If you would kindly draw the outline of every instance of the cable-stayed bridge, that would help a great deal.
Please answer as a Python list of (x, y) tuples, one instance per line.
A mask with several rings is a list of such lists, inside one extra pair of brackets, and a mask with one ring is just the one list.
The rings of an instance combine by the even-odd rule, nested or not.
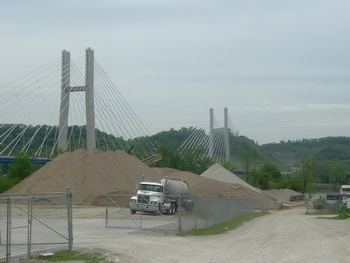
[(1, 121), (0, 128), (0, 161), (9, 162), (20, 153), (28, 154), (35, 161), (43, 162), (48, 161), (59, 153), (80, 148), (92, 149), (97, 148), (105, 151), (120, 149), (133, 154), (140, 159), (150, 159), (158, 147), (157, 143), (151, 139), (149, 132), (107, 75), (94, 57), (94, 51), (89, 48), (84, 55), (74, 60), (70, 60), (70, 54), (67, 50), (62, 52), (62, 57), (56, 59), (34, 71), (0, 88), (2, 96), (0, 100)]
[[(63, 50), (62, 56), (18, 79), (0, 88), (2, 96), (0, 100), (0, 162), (6, 163), (13, 162), (14, 157), (21, 153), (28, 154), (34, 163), (45, 163), (49, 161), (60, 153), (81, 148), (91, 149), (96, 148), (106, 151), (120, 149), (132, 154), (147, 163), (160, 159), (155, 153), (159, 147), (153, 139), (147, 129), (109, 78), (95, 58), (93, 49), (88, 48), (84, 56), (71, 60), (70, 52)], [(203, 153), (217, 162), (227, 162), (231, 160), (233, 155), (230, 145), (230, 133), (228, 112), (226, 107), (224, 112), (225, 124), (222, 129), (215, 118), (213, 109), (210, 109), (210, 121), (209, 134), (207, 135), (203, 129), (194, 129), (192, 135), (182, 144), (177, 153), (181, 155), (188, 150), (192, 151), (203, 150)]]
[(211, 158), (214, 162), (223, 163), (233, 161), (235, 156), (233, 150), (232, 146), (230, 142), (232, 142), (232, 136), (233, 126), (232, 122), (229, 117), (228, 110), (226, 107), (224, 110), (224, 127), (221, 126), (215, 117), (213, 108), (210, 108), (210, 122), (209, 133), (208, 135), (204, 129), (199, 129), (195, 128), (192, 133), (187, 139), (180, 147), (177, 152), (178, 155), (183, 156), (188, 152), (194, 155), (202, 154), (207, 157)]

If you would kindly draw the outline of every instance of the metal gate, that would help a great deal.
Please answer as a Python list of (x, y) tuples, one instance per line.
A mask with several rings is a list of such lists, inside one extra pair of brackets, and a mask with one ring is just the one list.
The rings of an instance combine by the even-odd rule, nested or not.
[(56, 247), (65, 246), (68, 250), (72, 249), (73, 236), (72, 229), (72, 196), (68, 187), (66, 192), (52, 193), (9, 194), (0, 194), (0, 261), (5, 259), (7, 261), (14, 257), (23, 256), (30, 257), (33, 252), (42, 251)]
[(110, 227), (138, 229), (151, 230), (165, 231), (180, 232), (179, 223), (179, 218), (178, 214), (172, 215), (165, 215), (160, 212), (156, 214), (152, 213), (139, 212), (135, 214), (131, 214), (128, 205), (130, 201), (131, 195), (113, 194), (108, 194), (106, 197), (106, 227)]

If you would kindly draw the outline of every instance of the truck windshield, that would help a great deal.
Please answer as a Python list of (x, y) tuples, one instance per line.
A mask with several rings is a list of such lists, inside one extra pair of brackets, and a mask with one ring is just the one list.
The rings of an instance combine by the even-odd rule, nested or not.
[(342, 187), (341, 190), (342, 192), (346, 193), (350, 193), (350, 187)]
[(163, 192), (163, 187), (158, 185), (141, 184), (140, 184), (140, 190), (152, 191), (157, 192)]

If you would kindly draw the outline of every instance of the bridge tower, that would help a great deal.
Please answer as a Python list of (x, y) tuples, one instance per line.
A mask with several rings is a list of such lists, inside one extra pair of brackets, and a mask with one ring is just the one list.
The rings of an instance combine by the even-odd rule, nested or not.
[(213, 158), (214, 154), (214, 112), (213, 108), (210, 108), (210, 124), (209, 135), (209, 139), (208, 154), (210, 158)]
[(94, 51), (90, 48), (86, 49), (85, 80), (85, 85), (81, 86), (71, 87), (70, 82), (70, 52), (63, 50), (62, 55), (62, 62), (61, 85), (61, 100), (60, 107), (59, 126), (58, 149), (61, 151), (67, 151), (68, 126), (69, 104), (70, 92), (78, 92), (85, 91), (86, 117), (87, 141), (87, 149), (91, 149), (96, 148), (95, 127), (94, 99)]
[[(223, 146), (224, 150), (223, 154), (225, 162), (229, 162), (230, 158), (229, 147), (229, 131), (228, 124), (229, 118), (228, 114), (228, 110), (225, 106), (224, 111), (224, 119), (223, 140)], [(210, 125), (208, 147), (208, 155), (210, 158), (214, 158), (215, 138), (214, 132), (215, 134), (214, 125), (214, 111), (211, 107), (210, 109)]]
[(224, 111), (224, 141), (225, 157), (225, 161), (228, 162), (229, 162), (230, 158), (229, 153), (229, 136), (228, 119), (228, 110), (225, 106)]

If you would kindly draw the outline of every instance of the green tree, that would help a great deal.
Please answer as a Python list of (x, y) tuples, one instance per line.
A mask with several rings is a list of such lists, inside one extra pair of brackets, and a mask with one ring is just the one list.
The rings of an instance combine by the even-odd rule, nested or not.
[(182, 152), (180, 156), (177, 156), (178, 163), (175, 165), (178, 167), (172, 167), (183, 171), (188, 171), (192, 172), (196, 174), (200, 174), (202, 173), (210, 167), (213, 163), (214, 162), (210, 159), (212, 158), (207, 157), (204, 147), (198, 147), (194, 150), (195, 149), (187, 149), (183, 152)]
[(173, 143), (169, 143), (160, 147), (157, 152), (158, 154), (162, 155), (162, 159), (154, 164), (157, 167), (164, 167), (175, 168), (177, 165), (179, 161), (179, 156), (176, 155), (176, 152), (178, 148), (177, 144)]
[(2, 193), (6, 191), (11, 188), (16, 184), (17, 180), (13, 179), (14, 178), (9, 178), (9, 176), (0, 176), (0, 193)]
[(262, 190), (266, 190), (269, 189), (269, 182), (276, 182), (280, 181), (282, 176), (280, 171), (279, 170), (275, 165), (268, 163), (267, 163), (260, 169), (258, 181), (259, 185)]
[(309, 159), (308, 159), (304, 157), (300, 160), (300, 170), (297, 177), (301, 185), (301, 190), (303, 194), (308, 190), (308, 186), (313, 182), (314, 174), (316, 170), (316, 166), (317, 164)]
[(240, 153), (239, 158), (241, 162), (242, 163), (244, 168), (247, 173), (251, 170), (250, 169), (253, 159), (254, 154), (253, 150), (245, 150)]
[(154, 164), (157, 167), (166, 167), (173, 168), (184, 171), (188, 171), (192, 172), (196, 174), (201, 174), (213, 164), (212, 160), (206, 156), (206, 152), (204, 147), (198, 147), (195, 149), (186, 149), (179, 154), (177, 151), (177, 145), (174, 143), (169, 143), (159, 148), (158, 153), (162, 155), (162, 160), (161, 160)]
[(260, 175), (259, 170), (255, 169), (251, 170), (248, 174), (247, 172), (246, 177), (247, 183), (248, 183), (253, 186), (255, 187), (259, 187), (258, 179)]
[(255, 169), (248, 173), (246, 177), (249, 184), (250, 184), (263, 190), (266, 190), (270, 188), (270, 185), (280, 182), (282, 175), (278, 168), (274, 165), (269, 163), (267, 163), (259, 170)]
[(331, 167), (330, 167), (328, 171), (329, 183), (333, 183), (342, 185), (343, 184), (347, 184), (347, 176), (346, 171), (341, 167), (333, 166)]
[(30, 175), (34, 171), (34, 167), (30, 159), (28, 154), (26, 154), (20, 153), (14, 160), (14, 161), (10, 166), (8, 173), (8, 177), (15, 180), (17, 183)]
[(332, 166), (327, 162), (325, 161), (321, 161), (317, 166), (315, 171), (314, 182), (320, 183), (324, 183), (328, 184), (329, 182), (329, 171)]
[(231, 171), (231, 172), (235, 169), (236, 169), (237, 166), (236, 163), (232, 162), (226, 162), (222, 164), (223, 167), (229, 171)]

